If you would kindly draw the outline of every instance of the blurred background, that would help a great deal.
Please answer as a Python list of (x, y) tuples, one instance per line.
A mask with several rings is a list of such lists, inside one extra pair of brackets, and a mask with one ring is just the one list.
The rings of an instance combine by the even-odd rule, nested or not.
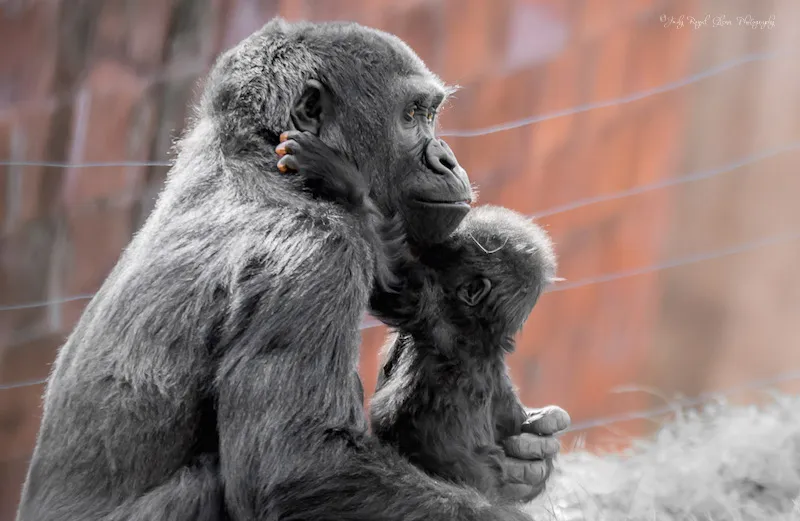
[[(480, 203), (500, 204), (538, 218), (555, 240), (563, 282), (541, 298), (521, 336), (510, 366), (524, 402), (531, 407), (555, 402), (569, 410), (576, 425), (568, 436), (595, 450), (618, 450), (632, 437), (646, 436), (679, 395), (691, 406), (720, 391), (736, 401), (760, 400), (768, 388), (800, 393), (800, 275), (800, 4), (794, 0), (725, 1), (565, 0), (0, 0), (0, 521), (12, 519), (38, 426), (43, 385), (56, 351), (150, 210), (167, 174), (173, 140), (180, 135), (203, 76), (217, 55), (278, 14), (288, 19), (353, 20), (400, 35), (444, 81), (463, 86), (442, 116), (441, 131), (480, 190)], [(388, 333), (382, 326), (363, 330), (361, 371), (368, 399), (375, 383), (379, 351)]]

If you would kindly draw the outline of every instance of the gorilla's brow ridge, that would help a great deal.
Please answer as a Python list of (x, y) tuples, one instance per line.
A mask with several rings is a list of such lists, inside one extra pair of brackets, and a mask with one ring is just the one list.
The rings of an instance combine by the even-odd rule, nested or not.
[(401, 80), (404, 85), (401, 87), (401, 91), (414, 101), (424, 106), (437, 107), (443, 103), (451, 94), (456, 92), (458, 88), (445, 85), (439, 79), (434, 76), (417, 76)]

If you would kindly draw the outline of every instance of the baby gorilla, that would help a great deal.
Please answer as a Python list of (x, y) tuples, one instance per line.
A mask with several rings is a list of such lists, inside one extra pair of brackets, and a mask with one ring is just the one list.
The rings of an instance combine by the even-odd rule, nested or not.
[[(394, 446), (413, 463), (430, 474), (461, 485), (473, 487), (497, 503), (510, 496), (507, 489), (532, 481), (526, 476), (517, 476), (498, 465), (509, 437), (532, 431), (532, 425), (544, 418), (555, 423), (550, 433), (566, 428), (570, 417), (562, 410), (531, 413), (520, 403), (508, 374), (504, 356), (514, 350), (514, 335), (520, 330), (545, 287), (555, 278), (556, 260), (548, 234), (521, 214), (500, 207), (484, 206), (473, 209), (447, 241), (418, 252), (418, 260), (405, 262), (399, 273), (403, 286), (399, 294), (374, 294), (371, 304), (374, 313), (397, 330), (398, 336), (387, 352), (370, 411), (372, 432), (381, 440)], [(559, 442), (550, 436), (543, 447), (541, 472), (549, 473)]]

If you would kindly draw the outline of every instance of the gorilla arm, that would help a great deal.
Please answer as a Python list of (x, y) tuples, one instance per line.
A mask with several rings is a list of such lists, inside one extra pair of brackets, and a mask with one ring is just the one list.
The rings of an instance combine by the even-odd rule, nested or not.
[(287, 521), (386, 519), (528, 519), (522, 512), (492, 506), (473, 492), (444, 484), (427, 477), (390, 449), (379, 446), (366, 436), (366, 422), (357, 389), (358, 325), (367, 300), (372, 273), (364, 259), (372, 254), (350, 226), (346, 227), (337, 219), (313, 221), (301, 213), (291, 218), (266, 215), (248, 222), (270, 223), (270, 227), (253, 236), (266, 238), (249, 246), (249, 254), (263, 269), (236, 280), (230, 317), (242, 317), (228, 326), (217, 380), (221, 470), (229, 512), (237, 519), (279, 519)]

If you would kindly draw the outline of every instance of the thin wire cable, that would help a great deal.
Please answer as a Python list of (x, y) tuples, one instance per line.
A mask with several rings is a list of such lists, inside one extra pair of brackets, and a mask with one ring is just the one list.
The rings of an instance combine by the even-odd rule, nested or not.
[[(584, 104), (546, 114), (534, 116), (488, 127), (472, 130), (446, 130), (439, 133), (442, 137), (476, 137), (513, 129), (591, 110), (629, 103), (674, 90), (690, 85), (732, 69), (749, 63), (767, 60), (792, 53), (780, 52), (752, 53), (733, 59), (673, 82), (620, 97), (598, 102)], [(62, 168), (132, 167), (143, 166), (172, 166), (171, 162), (154, 161), (146, 162), (98, 162), (76, 163), (28, 161), (0, 161), (0, 166), (16, 166), (25, 167), (32, 166)]]
[(29, 167), (75, 168), (88, 168), (111, 167), (141, 167), (162, 166), (166, 167), (173, 166), (171, 162), (148, 161), (146, 162), (126, 161), (120, 162), (94, 162), (78, 163), (56, 162), (28, 161), (2, 161), (0, 166)]
[[(189, 63), (176, 66), (169, 66), (157, 72), (140, 78), (142, 89), (160, 83), (175, 81), (181, 81), (193, 77), (201, 81), (201, 75), (207, 71), (210, 65), (207, 59), (200, 59)], [(43, 98), (28, 100), (15, 104), (0, 106), (0, 119), (4, 119), (15, 112), (43, 108), (53, 109), (69, 102), (76, 96), (79, 91), (69, 90)], [(113, 88), (102, 89), (106, 92), (113, 90)]]
[(557, 292), (571, 290), (593, 285), (665, 270), (729, 256), (754, 250), (769, 246), (792, 242), (800, 239), (800, 232), (780, 234), (742, 243), (726, 248), (704, 253), (684, 256), (664, 262), (644, 267), (627, 270), (581, 279), (577, 281), (557, 284), (544, 292)]
[[(545, 210), (533, 213), (531, 218), (539, 218), (552, 216), (593, 204), (615, 200), (655, 190), (679, 185), (709, 178), (728, 173), (757, 162), (786, 152), (800, 149), (800, 140), (786, 145), (745, 157), (723, 166), (711, 169), (688, 174), (666, 180), (608, 194), (581, 199)], [(91, 299), (94, 294), (86, 294), (58, 299), (13, 305), (0, 306), (0, 312), (34, 308), (74, 301)]]
[(762, 379), (751, 380), (743, 384), (719, 391), (702, 393), (697, 396), (674, 400), (671, 404), (651, 409), (603, 417), (574, 424), (568, 429), (564, 433), (581, 431), (612, 424), (641, 419), (648, 419), (673, 413), (677, 410), (706, 404), (716, 400), (722, 395), (728, 395), (750, 390), (755, 390), (773, 386), (780, 383), (800, 380), (800, 371), (792, 370), (770, 377)]
[[(598, 418), (575, 424), (557, 435), (561, 436), (568, 433), (581, 432), (593, 428), (602, 427), (618, 423), (640, 419), (649, 419), (675, 413), (677, 409), (683, 409), (703, 405), (715, 401), (721, 396), (733, 394), (749, 390), (756, 390), (774, 386), (781, 383), (800, 380), (800, 371), (790, 371), (767, 378), (752, 380), (741, 385), (732, 387), (721, 391), (701, 393), (697, 396), (675, 400), (669, 405), (642, 411), (634, 411), (627, 413)], [(0, 391), (22, 387), (43, 384), (48, 380), (44, 379), (32, 380), (14, 384), (0, 385)], [(29, 460), (30, 456), (23, 458)]]
[[(555, 292), (571, 290), (587, 286), (660, 271), (741, 253), (772, 245), (787, 243), (796, 240), (800, 240), (800, 232), (782, 234), (747, 242), (731, 247), (701, 254), (690, 255), (646, 267), (618, 272), (595, 277), (591, 277), (570, 283), (560, 284), (545, 292)], [(384, 325), (373, 317), (367, 317), (361, 324), (359, 329), (363, 330)], [(25, 382), (0, 385), (0, 391), (9, 388), (23, 387), (27, 385), (35, 385), (44, 381), (37, 380), (32, 382)], [(74, 300), (91, 298), (92, 295), (85, 295), (73, 298)]]
[[(546, 292), (557, 292), (571, 290), (593, 285), (684, 266), (746, 252), (764, 247), (786, 243), (800, 239), (800, 232), (793, 232), (762, 238), (709, 252), (684, 256), (648, 266), (599, 275), (585, 278), (572, 282), (566, 282), (558, 284), (544, 291)], [(35, 308), (81, 300), (90, 300), (95, 294), (85, 294), (66, 298), (0, 307), (0, 312)], [(379, 321), (368, 317), (360, 326), (361, 330), (382, 325)]]
[[(706, 404), (716, 400), (721, 396), (739, 393), (744, 391), (761, 389), (783, 383), (800, 380), (800, 371), (795, 370), (779, 374), (768, 378), (752, 380), (741, 385), (718, 391), (701, 393), (697, 396), (673, 400), (671, 404), (651, 409), (602, 417), (577, 423), (568, 428), (564, 433), (577, 432), (622, 422), (643, 419), (648, 419), (674, 413), (678, 410)], [(47, 378), (31, 380), (8, 384), (0, 384), (0, 391), (42, 384), (47, 383)]]
[(730, 173), (738, 169), (752, 164), (787, 152), (800, 150), (800, 140), (791, 143), (745, 157), (723, 166), (676, 177), (615, 192), (576, 200), (572, 202), (557, 206), (534, 213), (531, 217), (536, 218), (548, 217), (598, 203), (611, 201), (656, 190), (680, 185), (691, 182), (708, 179), (723, 174)]
[(95, 294), (84, 294), (58, 299), (48, 300), (15, 305), (0, 306), (0, 312), (5, 311), (9, 311), (29, 309), (67, 303), (75, 301), (88, 300), (92, 298)]
[[(26, 387), (42, 384), (47, 382), (47, 378), (42, 378), (40, 379), (35, 379), (18, 382), (14, 382), (5, 384), (0, 383), (0, 391)], [(362, 330), (373, 328), (384, 324), (371, 317), (367, 317), (358, 328)], [(89, 299), (94, 295), (84, 295), (79, 297), (74, 297), (70, 299), (63, 299), (58, 302), (67, 302), (82, 299)]]
[[(441, 136), (474, 137), (512, 129), (564, 116), (631, 102), (686, 86), (748, 63), (776, 58), (782, 52), (748, 54), (686, 77), (680, 80), (618, 98), (582, 105), (548, 114), (526, 118), (495, 126), (469, 131), (444, 131)], [(747, 157), (726, 166), (613, 193), (584, 199), (535, 213), (534, 218), (549, 216), (597, 203), (626, 197), (658, 189), (712, 177), (782, 153), (800, 148), (800, 141), (788, 145)], [(553, 292), (563, 291), (606, 282), (730, 255), (787, 240), (783, 235), (743, 244), (735, 247), (699, 255), (691, 256), (652, 266), (589, 278), (556, 286), (548, 291)], [(36, 166), (62, 168), (73, 168), (171, 166), (172, 162), (109, 162), (75, 163), (24, 161), (20, 162), (2, 161), (1, 166)], [(87, 294), (59, 299), (0, 307), (0, 311), (20, 310), (91, 299), (94, 294)], [(367, 329), (381, 325), (377, 320), (369, 318), (361, 324), (360, 329)], [(0, 385), (0, 390), (41, 383), (46, 380), (27, 383)], [(788, 240), (796, 240), (800, 234), (789, 235)]]
[(769, 53), (751, 53), (720, 64), (678, 80), (621, 97), (603, 101), (584, 104), (542, 115), (534, 116), (483, 128), (471, 130), (452, 130), (440, 132), (440, 136), (451, 137), (476, 137), (509, 130), (591, 110), (630, 103), (649, 97), (678, 89), (701, 81), (740, 66), (750, 63), (769, 60), (789, 53), (781, 52), (771, 52)]
[(41, 378), (43, 379), (28, 380), (24, 381), (5, 384), (0, 384), (0, 391), (26, 387), (42, 384), (47, 382), (47, 378)]

